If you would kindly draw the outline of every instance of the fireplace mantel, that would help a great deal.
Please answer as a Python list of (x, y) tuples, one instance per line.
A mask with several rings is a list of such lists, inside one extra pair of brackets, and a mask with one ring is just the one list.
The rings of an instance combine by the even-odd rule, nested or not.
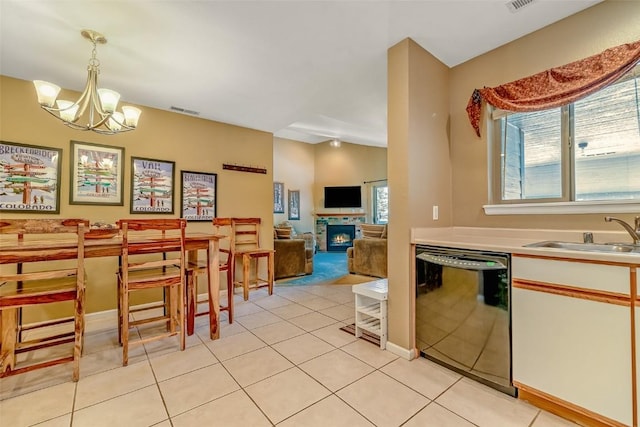
[(313, 215), (320, 217), (364, 217), (367, 215), (363, 212), (364, 213), (343, 213), (337, 212), (335, 213), (316, 213)]

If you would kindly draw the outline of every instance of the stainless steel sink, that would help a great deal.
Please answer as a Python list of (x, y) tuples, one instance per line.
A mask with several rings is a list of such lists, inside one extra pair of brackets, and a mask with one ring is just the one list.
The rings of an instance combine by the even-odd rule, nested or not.
[(587, 243), (572, 242), (552, 241), (544, 241), (525, 245), (525, 247), (532, 247), (547, 248), (562, 249), (576, 251), (598, 252), (611, 253), (632, 253), (640, 255), (640, 246), (629, 244), (609, 244)]

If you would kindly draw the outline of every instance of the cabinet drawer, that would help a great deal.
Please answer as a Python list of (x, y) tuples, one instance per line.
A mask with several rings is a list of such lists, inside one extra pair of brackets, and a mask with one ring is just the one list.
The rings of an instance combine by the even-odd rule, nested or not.
[(514, 256), (512, 260), (512, 275), (513, 279), (529, 280), (592, 290), (596, 290), (626, 295), (630, 295), (630, 267), (590, 263), (586, 261), (576, 262), (533, 258)]

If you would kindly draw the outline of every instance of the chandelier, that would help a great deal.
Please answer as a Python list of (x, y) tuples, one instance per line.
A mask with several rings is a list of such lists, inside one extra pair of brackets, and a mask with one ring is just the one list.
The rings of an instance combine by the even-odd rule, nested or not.
[(109, 135), (136, 129), (141, 110), (131, 106), (123, 106), (121, 112), (115, 110), (119, 101), (120, 94), (112, 90), (101, 88), (99, 90), (97, 79), (100, 72), (100, 62), (96, 57), (96, 44), (105, 44), (108, 40), (101, 34), (92, 30), (82, 30), (81, 35), (93, 44), (92, 54), (87, 67), (88, 74), (86, 86), (79, 99), (74, 102), (66, 100), (56, 100), (61, 88), (54, 84), (40, 80), (33, 80), (37, 92), (38, 102), (42, 108), (71, 128), (85, 131), (90, 130), (100, 134), (105, 134)]

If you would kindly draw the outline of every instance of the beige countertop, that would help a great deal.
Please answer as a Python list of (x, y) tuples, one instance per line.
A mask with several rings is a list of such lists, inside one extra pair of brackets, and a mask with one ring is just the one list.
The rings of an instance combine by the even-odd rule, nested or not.
[[(505, 252), (515, 254), (523, 254), (560, 257), (578, 259), (630, 263), (640, 265), (640, 252), (630, 253), (616, 253), (577, 251), (562, 249), (531, 247), (524, 247), (524, 245), (544, 241), (583, 242), (583, 230), (564, 231), (560, 230), (526, 229), (488, 228), (464, 227), (445, 227), (443, 228), (412, 228), (411, 233), (411, 243), (428, 245)], [(594, 243), (605, 243), (614, 242), (631, 244), (631, 238), (626, 232), (608, 231), (593, 231)]]

